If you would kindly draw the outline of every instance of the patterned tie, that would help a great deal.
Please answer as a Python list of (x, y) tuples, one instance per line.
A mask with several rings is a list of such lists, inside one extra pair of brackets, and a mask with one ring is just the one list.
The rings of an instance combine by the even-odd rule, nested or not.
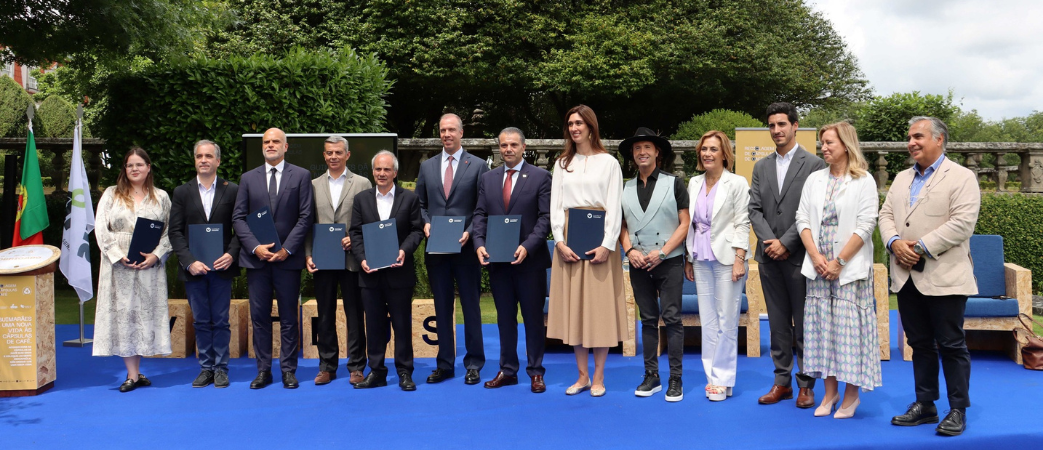
[(277, 170), (275, 167), (270, 170), (271, 175), (268, 189), (269, 193), (270, 207), (274, 217), (277, 200), (277, 191), (278, 191), (276, 178)]
[(444, 175), (443, 184), (444, 192), (446, 199), (448, 199), (453, 181), (453, 172), (452, 167), (453, 157), (451, 154), (448, 158), (447, 168)]
[(512, 170), (507, 170), (507, 177), (504, 183), (503, 190), (503, 199), (505, 211), (509, 208), (509, 204), (512, 188), (512, 176), (517, 170), (510, 169)]

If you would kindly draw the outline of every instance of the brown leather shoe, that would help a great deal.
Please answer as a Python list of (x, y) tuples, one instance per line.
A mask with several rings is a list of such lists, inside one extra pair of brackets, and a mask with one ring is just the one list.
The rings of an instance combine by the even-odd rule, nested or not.
[(774, 404), (779, 402), (779, 401), (792, 398), (793, 394), (792, 388), (778, 385), (773, 385), (769, 392), (758, 399), (758, 404)]
[(798, 396), (796, 402), (796, 406), (799, 408), (806, 409), (815, 406), (815, 398), (814, 393), (812, 388), (800, 388)]
[(349, 383), (353, 385), (360, 383), (364, 380), (364, 376), (362, 371), (350, 371)]
[(315, 385), (324, 385), (329, 384), (332, 380), (336, 379), (336, 373), (334, 372), (320, 371), (316, 377), (314, 381)]
[(506, 376), (501, 370), (493, 379), (489, 381), (484, 383), (484, 387), (492, 389), (497, 388), (504, 386), (510, 385), (514, 385), (518, 384), (518, 380), (517, 376)]
[(543, 375), (536, 375), (531, 378), (531, 392), (536, 393), (544, 393), (546, 390), (546, 386), (543, 379)]

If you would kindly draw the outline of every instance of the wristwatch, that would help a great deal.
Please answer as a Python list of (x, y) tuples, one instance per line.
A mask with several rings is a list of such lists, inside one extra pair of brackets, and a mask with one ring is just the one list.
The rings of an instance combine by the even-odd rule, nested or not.
[(842, 258), (840, 258), (839, 255), (836, 259), (839, 264), (841, 267), (846, 266), (847, 262), (847, 261)]
[(913, 249), (914, 253), (919, 254), (917, 255), (923, 256), (927, 253), (926, 252), (925, 248), (920, 244), (922, 243), (916, 242), (918, 243), (914, 244)]
[(659, 257), (661, 260), (665, 260), (667, 258), (667, 254), (662, 251), (662, 249), (660, 249), (658, 253), (659, 253)]

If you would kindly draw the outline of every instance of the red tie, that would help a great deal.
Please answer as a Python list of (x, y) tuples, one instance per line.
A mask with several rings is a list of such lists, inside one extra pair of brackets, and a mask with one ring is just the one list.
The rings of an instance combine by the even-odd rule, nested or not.
[(448, 199), (450, 192), (453, 180), (453, 174), (452, 165), (453, 157), (451, 154), (448, 158), (447, 168), (444, 175), (443, 186), (446, 199)]
[(512, 188), (512, 177), (516, 170), (510, 169), (512, 170), (507, 170), (507, 176), (503, 186), (503, 199), (505, 211), (508, 209)]

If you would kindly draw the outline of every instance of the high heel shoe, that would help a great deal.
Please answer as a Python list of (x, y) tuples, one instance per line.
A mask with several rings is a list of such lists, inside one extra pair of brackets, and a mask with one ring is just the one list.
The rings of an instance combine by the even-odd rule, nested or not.
[(837, 406), (840, 397), (839, 393), (830, 400), (823, 400), (821, 404), (816, 409), (814, 413), (814, 417), (821, 417), (826, 416), (832, 413)]
[(860, 399), (856, 398), (854, 402), (849, 406), (845, 408), (839, 408), (833, 417), (836, 419), (845, 419), (850, 418), (854, 416), (856, 410), (860, 403)]

